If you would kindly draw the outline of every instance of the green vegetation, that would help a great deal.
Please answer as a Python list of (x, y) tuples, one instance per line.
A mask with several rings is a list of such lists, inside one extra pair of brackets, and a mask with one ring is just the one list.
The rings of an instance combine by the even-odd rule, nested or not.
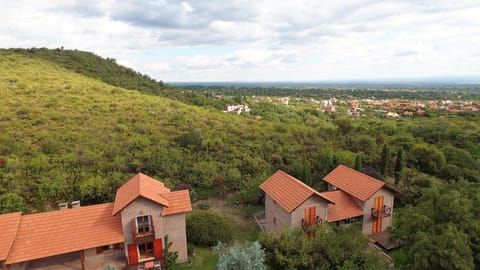
[[(434, 115), (422, 118), (385, 119), (371, 115), (355, 118), (342, 114), (323, 114), (310, 104), (298, 102), (289, 107), (260, 101), (249, 104), (252, 110), (250, 114), (235, 115), (218, 112), (228, 103), (251, 102), (241, 91), (218, 100), (215, 93), (184, 90), (180, 93), (143, 75), (118, 65), (111, 59), (103, 59), (92, 54), (75, 51), (49, 50), (0, 50), (0, 191), (0, 213), (19, 211), (45, 211), (56, 207), (58, 202), (80, 200), (84, 205), (112, 201), (116, 189), (135, 173), (140, 171), (163, 181), (172, 189), (190, 188), (193, 201), (210, 198), (214, 195), (234, 194), (230, 200), (241, 205), (253, 205), (262, 201), (263, 194), (257, 186), (276, 170), (280, 169), (320, 189), (325, 188), (319, 183), (323, 176), (340, 163), (353, 167), (396, 186), (402, 192), (395, 202), (398, 225), (394, 231), (404, 244), (397, 256), (405, 268), (421, 268), (429, 264), (442, 269), (452, 267), (446, 260), (458, 262), (462, 270), (479, 266), (478, 229), (480, 178), (480, 114), (476, 112)], [(205, 253), (205, 258), (196, 257), (191, 265), (209, 265), (215, 268), (217, 257), (207, 249), (198, 248), (196, 254)], [(258, 232), (252, 229), (236, 229), (233, 234), (235, 240), (255, 240)], [(440, 95), (445, 92), (412, 91), (407, 93)], [(469, 98), (478, 98), (478, 91), (469, 91)], [(453, 98), (465, 88), (443, 96)], [(433, 226), (419, 226), (420, 221)], [(455, 250), (447, 255), (441, 250)], [(422, 250), (418, 243), (430, 247)], [(410, 217), (418, 218), (416, 223)]]
[(243, 244), (239, 244), (237, 243), (229, 247), (223, 243), (219, 242), (214, 248), (215, 253), (219, 255), (219, 260), (216, 266), (216, 270), (265, 270), (265, 252), (262, 248), (258, 241), (250, 242), (252, 243), (246, 242)]
[(6, 51), (21, 54), (32, 59), (42, 59), (53, 63), (64, 68), (84, 75), (88, 77), (100, 80), (111, 85), (133, 90), (137, 90), (143, 93), (153, 94), (163, 96), (179, 96), (178, 92), (172, 90), (161, 81), (156, 81), (145, 74), (142, 74), (131, 69), (117, 64), (116, 60), (112, 58), (108, 58), (104, 59), (92, 53), (75, 50), (65, 50), (61, 49), (51, 50), (44, 48), (33, 48), (29, 49), (11, 49)]
[[(268, 232), (261, 235), (260, 240), (266, 251), (268, 264), (275, 269), (290, 269), (294, 270), (309, 269), (386, 269), (387, 265), (385, 260), (381, 258), (379, 254), (372, 247), (368, 247), (369, 239), (355, 226), (338, 226), (323, 225), (316, 228), (311, 229), (310, 234), (305, 233), (300, 227), (291, 231), (286, 231), (278, 237), (272, 233)], [(308, 235), (315, 235), (313, 238)]]
[(427, 177), (422, 180), (417, 179), (417, 185), (422, 186), (420, 197), (415, 198), (418, 203), (413, 203), (397, 211), (397, 223), (394, 229), (394, 234), (406, 244), (402, 249), (406, 257), (403, 267), (407, 269), (476, 269), (480, 264), (480, 210), (479, 183), (471, 183), (464, 181), (458, 182), (454, 185), (448, 185), (431, 182)]
[(215, 245), (219, 242), (229, 243), (232, 237), (232, 229), (229, 220), (221, 215), (206, 211), (196, 211), (188, 215), (186, 222), (187, 238), (192, 243), (199, 246), (207, 247), (211, 247)]

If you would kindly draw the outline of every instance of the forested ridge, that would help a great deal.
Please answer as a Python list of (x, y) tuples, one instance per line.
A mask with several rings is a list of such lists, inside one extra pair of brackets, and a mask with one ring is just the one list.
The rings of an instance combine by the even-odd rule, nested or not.
[[(116, 84), (81, 71), (67, 68), (53, 57), (31, 57), (30, 53), (0, 50), (0, 213), (22, 210), (26, 212), (50, 210), (60, 201), (82, 200), (82, 205), (112, 201), (116, 188), (139, 171), (163, 181), (171, 188), (190, 188), (193, 201), (215, 194), (234, 193), (239, 203), (258, 203), (263, 196), (257, 186), (276, 170), (281, 169), (321, 190), (320, 179), (338, 164), (342, 163), (389, 182), (402, 192), (395, 204), (398, 220), (394, 232), (406, 243), (402, 254), (407, 254), (406, 265), (411, 269), (453, 269), (472, 269), (480, 265), (479, 227), (480, 191), (480, 115), (476, 113), (442, 117), (399, 119), (381, 119), (373, 117), (351, 118), (340, 115), (326, 115), (314, 110), (304, 110), (260, 103), (251, 107), (258, 110), (256, 114), (234, 115), (222, 113), (212, 107), (193, 106), (165, 95), (153, 94), (128, 84), (144, 76), (138, 73), (126, 82)], [(52, 54), (63, 52), (52, 50)]]

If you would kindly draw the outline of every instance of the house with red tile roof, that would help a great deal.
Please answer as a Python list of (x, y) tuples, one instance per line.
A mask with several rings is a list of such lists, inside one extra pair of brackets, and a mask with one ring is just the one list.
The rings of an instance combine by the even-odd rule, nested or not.
[(269, 230), (280, 232), (286, 228), (290, 229), (301, 226), (305, 228), (311, 224), (334, 223), (344, 223), (359, 222), (362, 227), (362, 231), (367, 234), (372, 234), (384, 231), (391, 223), (394, 195), (397, 191), (384, 182), (342, 165), (340, 165), (323, 178), (328, 184), (328, 191), (318, 192), (294, 177), (289, 175), (282, 171), (278, 171), (262, 183), (260, 187), (265, 193), (265, 227)]
[[(348, 196), (363, 213), (358, 219), (362, 225), (362, 231), (366, 234), (373, 234), (385, 231), (387, 227), (391, 226), (394, 202), (394, 196), (398, 191), (384, 182), (343, 165), (339, 165), (322, 179), (328, 183), (328, 190), (333, 191), (340, 191), (348, 195)], [(327, 194), (327, 191), (322, 194)]]
[(114, 265), (120, 269), (155, 260), (163, 262), (164, 256), (165, 236), (172, 243), (170, 250), (178, 253), (178, 261), (187, 261), (187, 247), (185, 223), (185, 213), (192, 210), (189, 194), (188, 190), (172, 191), (165, 187), (163, 183), (143, 174), (138, 173), (118, 189), (114, 202), (88, 206), (79, 206), (43, 213), (23, 215), (21, 212), (0, 215), (0, 269), (102, 269), (107, 265)]
[(260, 185), (260, 188), (266, 193), (265, 200), (265, 226), (270, 230), (280, 232), (286, 228), (290, 229), (296, 227), (301, 226), (305, 227), (314, 224), (321, 224), (327, 220), (327, 205), (333, 202), (323, 195), (297, 179), (280, 170), (279, 170)]

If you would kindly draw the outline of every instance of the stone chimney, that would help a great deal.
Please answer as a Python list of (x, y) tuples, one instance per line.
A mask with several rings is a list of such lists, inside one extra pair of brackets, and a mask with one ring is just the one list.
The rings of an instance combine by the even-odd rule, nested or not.
[(77, 208), (81, 207), (80, 201), (78, 200), (76, 201), (72, 201), (71, 204), (72, 209), (73, 208)]
[(60, 203), (59, 202), (58, 206), (60, 210), (63, 210), (68, 209), (68, 203), (64, 202)]

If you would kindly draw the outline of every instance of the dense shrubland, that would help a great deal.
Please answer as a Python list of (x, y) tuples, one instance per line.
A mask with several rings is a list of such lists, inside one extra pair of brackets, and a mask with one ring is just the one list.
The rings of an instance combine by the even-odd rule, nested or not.
[[(397, 119), (382, 119), (374, 117), (349, 118), (341, 114), (327, 115), (312, 109), (282, 106), (265, 103), (252, 104), (253, 112), (249, 115), (231, 115), (218, 112), (224, 101), (215, 101), (213, 96), (203, 95), (199, 96), (189, 92), (171, 94), (167, 86), (150, 80), (155, 87), (146, 82), (143, 89), (140, 85), (149, 79), (135, 72), (124, 78), (120, 71), (101, 71), (102, 79), (82, 70), (94, 69), (98, 66), (115, 67), (115, 61), (99, 60), (85, 67), (73, 57), (63, 63), (62, 57), (73, 52), (55, 51), (21, 52), (0, 50), (0, 212), (23, 211), (42, 211), (54, 208), (58, 202), (80, 199), (84, 205), (112, 201), (116, 189), (135, 173), (140, 171), (163, 181), (173, 189), (190, 188), (192, 199), (202, 199), (214, 194), (234, 193), (240, 203), (260, 203), (262, 195), (257, 186), (276, 170), (281, 169), (320, 189), (319, 180), (339, 163), (358, 168), (368, 174), (396, 185), (402, 192), (395, 205), (405, 207), (405, 211), (399, 211), (399, 237), (406, 241), (406, 254), (414, 254), (418, 249), (409, 243), (420, 239), (410, 237), (406, 230), (414, 228), (406, 217), (431, 209), (433, 216), (421, 217), (440, 225), (427, 233), (439, 233), (448, 237), (468, 240), (464, 252), (458, 255), (466, 260), (464, 264), (468, 270), (473, 258), (479, 258), (478, 237), (472, 224), (479, 224), (480, 140), (480, 113), (473, 113), (425, 118)], [(453, 215), (439, 212), (442, 207), (436, 204), (444, 193), (449, 194), (464, 208), (458, 210), (466, 213), (468, 226), (460, 226)], [(421, 239), (435, 246), (443, 245), (427, 237)], [(75, 62), (78, 68), (65, 68)], [(410, 266), (416, 266), (413, 257)], [(172, 100), (163, 96), (176, 96)]]

